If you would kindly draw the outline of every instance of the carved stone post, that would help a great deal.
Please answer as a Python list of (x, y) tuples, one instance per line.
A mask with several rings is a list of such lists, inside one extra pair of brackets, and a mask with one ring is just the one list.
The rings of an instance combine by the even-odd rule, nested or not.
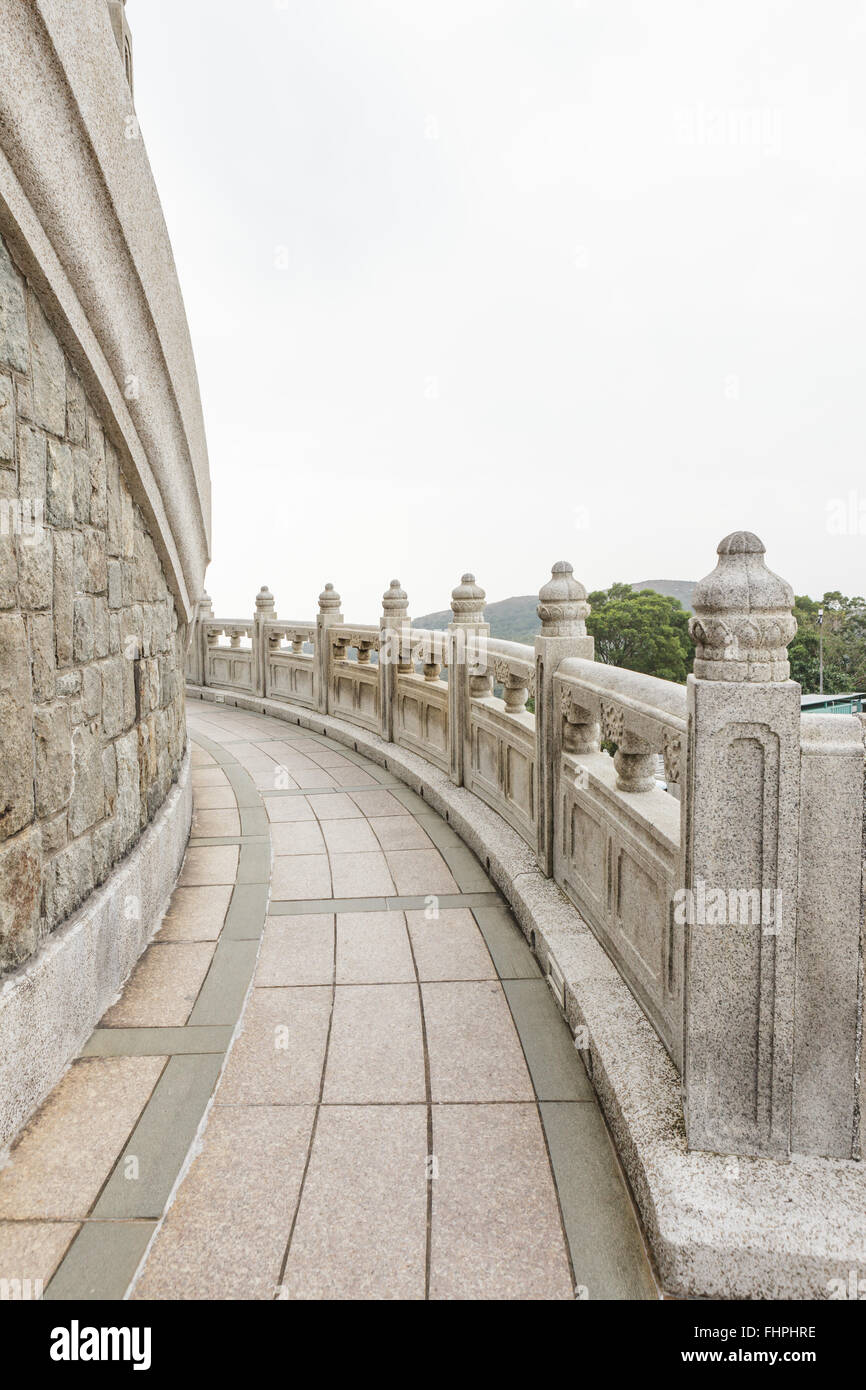
[(341, 600), (332, 583), (327, 583), (318, 600), (319, 608), (317, 616), (316, 649), (316, 706), (320, 713), (327, 713), (329, 706), (329, 685), (331, 653), (331, 643), (329, 628), (343, 624), (343, 617), (340, 607)]
[(267, 674), (269, 650), (265, 635), (265, 622), (276, 619), (275, 602), (273, 595), (267, 586), (262, 586), (255, 600), (255, 614), (252, 647), (253, 647), (253, 682), (255, 694), (261, 698), (267, 695)]
[(552, 875), (555, 812), (554, 801), (555, 771), (560, 748), (561, 728), (560, 712), (553, 704), (553, 679), (560, 662), (570, 657), (594, 658), (594, 639), (587, 635), (585, 620), (590, 611), (584, 586), (574, 579), (572, 565), (561, 560), (553, 565), (550, 579), (540, 590), (537, 612), (542, 624), (541, 632), (535, 639), (536, 673), (535, 715), (536, 727), (536, 760), (538, 791), (537, 810), (538, 840), (537, 851), (539, 867), (546, 876)]
[(492, 692), (492, 676), (487, 662), (486, 641), (489, 634), (489, 624), (482, 619), (486, 595), (471, 573), (466, 573), (452, 593), (451, 607), (453, 616), (448, 628), (449, 654), (448, 661), (450, 772), (451, 780), (457, 785), (463, 785), (466, 754), (470, 728), (470, 699)]
[(207, 593), (203, 593), (196, 603), (189, 641), (189, 678), (196, 684), (203, 686), (207, 685), (207, 651), (208, 645), (206, 629), (206, 622), (214, 617), (211, 599)]
[(763, 543), (751, 532), (735, 532), (719, 543), (717, 568), (696, 586), (690, 630), (698, 651), (688, 685), (688, 781), (685, 818), (685, 893), (678, 909), (686, 937), (685, 1096), (688, 1146), (722, 1153), (788, 1155), (791, 1123), (800, 782), (800, 687), (790, 680), (786, 648), (796, 630), (791, 586), (765, 567)]
[(398, 579), (393, 579), (383, 597), (383, 610), (379, 623), (381, 633), (379, 659), (381, 736), (388, 742), (392, 742), (394, 737), (394, 720), (397, 696), (397, 676), (400, 668), (404, 642), (404, 629), (409, 628), (408, 598)]

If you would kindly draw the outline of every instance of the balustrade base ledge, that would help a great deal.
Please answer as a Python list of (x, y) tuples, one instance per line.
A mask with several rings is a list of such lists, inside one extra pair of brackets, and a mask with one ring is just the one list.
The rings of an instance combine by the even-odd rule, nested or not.
[(107, 878), (60, 928), (48, 937), (34, 958), (0, 982), (0, 1166), (2, 1152), (58, 1083), (108, 1007), (115, 1002), (138, 959), (161, 924), (183, 863), (193, 814), (189, 746), (176, 779), (156, 815), (124, 859), (117, 863)]
[(787, 1162), (687, 1151), (680, 1077), (653, 1028), (587, 924), (553, 881), (540, 874), (533, 852), (498, 814), (423, 758), (341, 719), (281, 702), (187, 684), (188, 696), (273, 716), (348, 745), (405, 782), (449, 823), (476, 855), (514, 913), (546, 976), (561, 976), (565, 984), (558, 1002), (573, 1033), (584, 1028), (589, 1046), (583, 1054), (638, 1206), (663, 1290), (675, 1297), (749, 1299), (828, 1298), (832, 1279), (848, 1280), (850, 1269), (866, 1266), (866, 1163), (798, 1157)]

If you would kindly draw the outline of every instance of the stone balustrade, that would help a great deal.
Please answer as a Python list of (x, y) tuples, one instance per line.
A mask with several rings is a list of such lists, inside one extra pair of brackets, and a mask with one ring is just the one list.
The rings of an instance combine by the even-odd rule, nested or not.
[[(280, 623), (269, 591), (261, 590), (253, 622), (217, 620), (206, 597), (200, 601), (189, 650), (189, 684), (246, 693), (258, 700), (299, 706), (346, 722), (418, 755), (491, 807), (515, 830), (593, 931), (658, 1034), (681, 1076), (688, 1147), (726, 1154), (860, 1158), (860, 948), (864, 810), (864, 729), (858, 717), (800, 715), (800, 688), (788, 678), (786, 648), (795, 630), (791, 587), (768, 570), (759, 538), (739, 531), (720, 542), (716, 570), (697, 586), (690, 630), (697, 649), (694, 675), (682, 686), (594, 661), (585, 589), (561, 561), (539, 593), (540, 632), (532, 647), (491, 638), (484, 617), (485, 592), (468, 573), (452, 593), (452, 621), (443, 633), (411, 628), (406, 592), (392, 579), (377, 626), (345, 625), (334, 585), (325, 586), (315, 623)], [(663, 758), (665, 781), (656, 781), (657, 756)]]

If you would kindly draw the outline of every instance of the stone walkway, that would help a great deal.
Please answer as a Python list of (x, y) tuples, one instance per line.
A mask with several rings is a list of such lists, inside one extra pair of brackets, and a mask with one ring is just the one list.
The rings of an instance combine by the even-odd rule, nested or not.
[(422, 799), (359, 754), (298, 726), (219, 705), (190, 703), (195, 820), (182, 875), (162, 927), (80, 1056), (17, 1142), (0, 1174), (0, 1278), (42, 1280), (46, 1298), (225, 1299), (403, 1298), (642, 1299), (658, 1298), (629, 1194), (577, 1051), (519, 929), (474, 856)]

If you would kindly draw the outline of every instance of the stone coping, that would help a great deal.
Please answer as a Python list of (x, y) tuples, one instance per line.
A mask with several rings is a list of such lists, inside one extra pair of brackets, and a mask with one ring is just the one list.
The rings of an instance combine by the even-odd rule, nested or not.
[[(169, 585), (187, 622), (202, 586), (210, 545), (210, 484), (205, 433), (192, 346), (167, 229), (105, 0), (35, 0), (30, 4), (2, 3), (3, 43), (0, 47), (0, 225), (17, 261), (41, 297), (55, 329), (119, 451), (124, 475), (152, 533)], [(39, 93), (39, 121), (32, 118), (33, 93)], [(130, 373), (138, 389), (128, 390)]]
[(107, 879), (62, 926), (48, 937), (35, 957), (0, 983), (0, 1150), (6, 1147), (59, 1080), (89, 1038), (97, 1021), (113, 1002), (163, 916), (182, 863), (189, 835), (192, 807), (189, 746), (177, 778), (160, 809), (127, 856), (116, 865)]
[(737, 1158), (687, 1150), (679, 1075), (650, 1023), (584, 920), (553, 882), (541, 875), (531, 850), (499, 815), (424, 759), (346, 721), (282, 702), (188, 685), (187, 696), (270, 715), (335, 739), (397, 776), (448, 822), (475, 853), (511, 907), (548, 978), (562, 979), (560, 1004), (572, 1030), (585, 1029), (585, 1060), (637, 1201), (665, 1292), (676, 1297), (748, 1299), (829, 1298), (836, 1280), (847, 1281), (851, 1271), (866, 1268), (866, 1166), (854, 1161), (799, 1158), (784, 1162), (763, 1158)]

